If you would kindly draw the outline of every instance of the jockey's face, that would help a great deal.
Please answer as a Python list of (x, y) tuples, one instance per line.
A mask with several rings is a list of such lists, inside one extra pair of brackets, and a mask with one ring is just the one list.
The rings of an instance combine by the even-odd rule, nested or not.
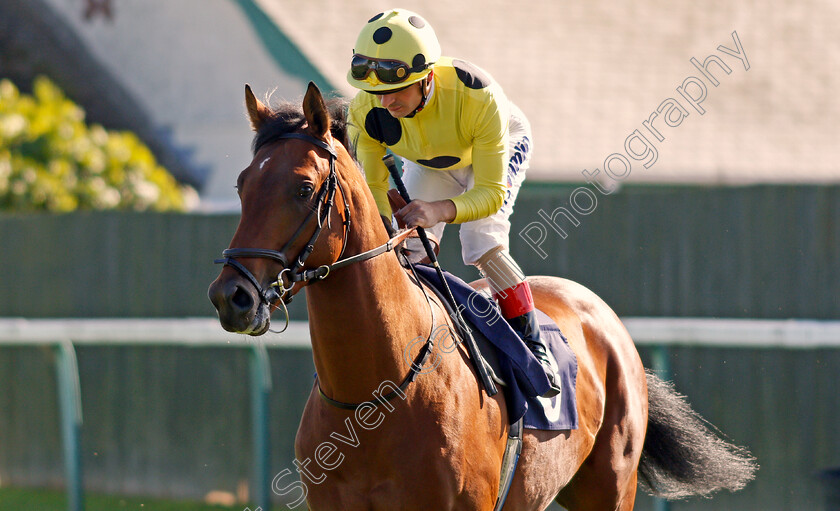
[(394, 118), (401, 118), (409, 115), (417, 109), (422, 100), (421, 88), (423, 82), (412, 85), (404, 89), (386, 94), (377, 94), (382, 105)]

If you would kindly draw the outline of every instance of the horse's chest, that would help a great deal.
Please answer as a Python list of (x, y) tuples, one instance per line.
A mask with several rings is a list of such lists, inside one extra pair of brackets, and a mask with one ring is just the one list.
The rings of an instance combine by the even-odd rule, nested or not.
[(415, 416), (410, 420), (402, 414), (391, 414), (386, 408), (376, 428), (368, 427), (377, 422), (358, 422), (354, 416), (338, 420), (309, 421), (304, 417), (296, 444), (297, 458), (295, 464), (308, 491), (308, 500), (312, 509), (370, 509), (394, 510), (396, 503), (411, 502), (410, 509), (452, 509), (477, 508), (472, 506), (463, 507), (463, 500), (486, 500), (485, 489), (470, 488), (468, 472), (476, 468), (465, 462), (470, 454), (460, 435), (446, 435), (440, 429), (440, 418)]

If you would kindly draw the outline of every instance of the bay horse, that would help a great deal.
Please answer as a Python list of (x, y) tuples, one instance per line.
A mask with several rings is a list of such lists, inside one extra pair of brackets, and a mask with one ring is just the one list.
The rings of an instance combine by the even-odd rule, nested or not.
[[(313, 357), (317, 376), (300, 422), (295, 445), (299, 481), (284, 488), (297, 489), (312, 510), (492, 510), (498, 496), (500, 470), (509, 427), (502, 393), (490, 397), (481, 387), (461, 343), (448, 353), (436, 348), (427, 367), (409, 386), (394, 383), (409, 381), (412, 346), (452, 322), (438, 301), (427, 294), (389, 251), (389, 238), (362, 173), (348, 149), (344, 104), (331, 108), (311, 82), (301, 105), (286, 103), (272, 109), (260, 102), (246, 85), (246, 107), (255, 136), (253, 159), (237, 178), (242, 217), (222, 261), (226, 265), (207, 291), (225, 330), (260, 336), (270, 328), (270, 312), (305, 287)], [(571, 511), (633, 510), (638, 483), (655, 495), (674, 498), (742, 488), (755, 474), (754, 459), (744, 450), (718, 439), (673, 388), (644, 368), (630, 335), (610, 307), (584, 286), (553, 276), (528, 277), (537, 307), (551, 317), (565, 335), (579, 362), (576, 385), (579, 428), (562, 431), (525, 430), (520, 460), (504, 508), (510, 510), (542, 510), (555, 501)], [(334, 403), (361, 403), (349, 410)], [(476, 281), (475, 289), (487, 288), (485, 281)]]

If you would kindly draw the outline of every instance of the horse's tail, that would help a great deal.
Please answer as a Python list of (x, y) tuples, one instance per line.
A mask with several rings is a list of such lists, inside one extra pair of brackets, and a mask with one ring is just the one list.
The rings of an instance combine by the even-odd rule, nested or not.
[(673, 385), (658, 378), (652, 371), (647, 370), (647, 378), (649, 409), (647, 432), (638, 471), (640, 483), (643, 489), (654, 496), (670, 499), (677, 499), (694, 495), (705, 496), (722, 489), (737, 491), (753, 478), (758, 467), (754, 457), (745, 449), (726, 442), (713, 432), (710, 424), (691, 408), (684, 396), (675, 391)]

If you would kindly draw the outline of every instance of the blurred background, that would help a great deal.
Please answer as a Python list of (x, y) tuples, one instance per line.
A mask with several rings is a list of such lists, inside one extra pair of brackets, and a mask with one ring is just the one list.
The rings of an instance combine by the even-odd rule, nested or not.
[[(666, 374), (699, 412), (734, 442), (751, 450), (761, 466), (757, 479), (740, 492), (667, 504), (639, 495), (639, 510), (840, 510), (840, 382), (840, 139), (840, 39), (833, 35), (840, 20), (840, 6), (827, 0), (765, 4), (758, 2), (584, 2), (421, 1), (229, 0), (4, 0), (0, 5), (0, 295), (0, 509), (256, 509), (286, 509), (295, 496), (268, 491), (272, 477), (293, 465), (293, 437), (313, 376), (303, 297), (290, 307), (294, 329), (259, 341), (222, 333), (205, 291), (220, 269), (211, 262), (226, 248), (239, 220), (235, 177), (250, 161), (251, 132), (244, 112), (244, 84), (269, 101), (300, 101), (309, 80), (331, 95), (352, 97), (344, 76), (358, 32), (371, 16), (394, 6), (415, 10), (433, 24), (445, 54), (471, 61), (491, 73), (528, 117), (534, 131), (534, 156), (512, 220), (511, 248), (526, 273), (564, 276), (593, 289), (627, 321), (646, 363)], [(443, 267), (469, 280), (478, 273), (462, 264), (453, 228), (441, 250)], [(570, 210), (575, 221), (555, 213)]]

